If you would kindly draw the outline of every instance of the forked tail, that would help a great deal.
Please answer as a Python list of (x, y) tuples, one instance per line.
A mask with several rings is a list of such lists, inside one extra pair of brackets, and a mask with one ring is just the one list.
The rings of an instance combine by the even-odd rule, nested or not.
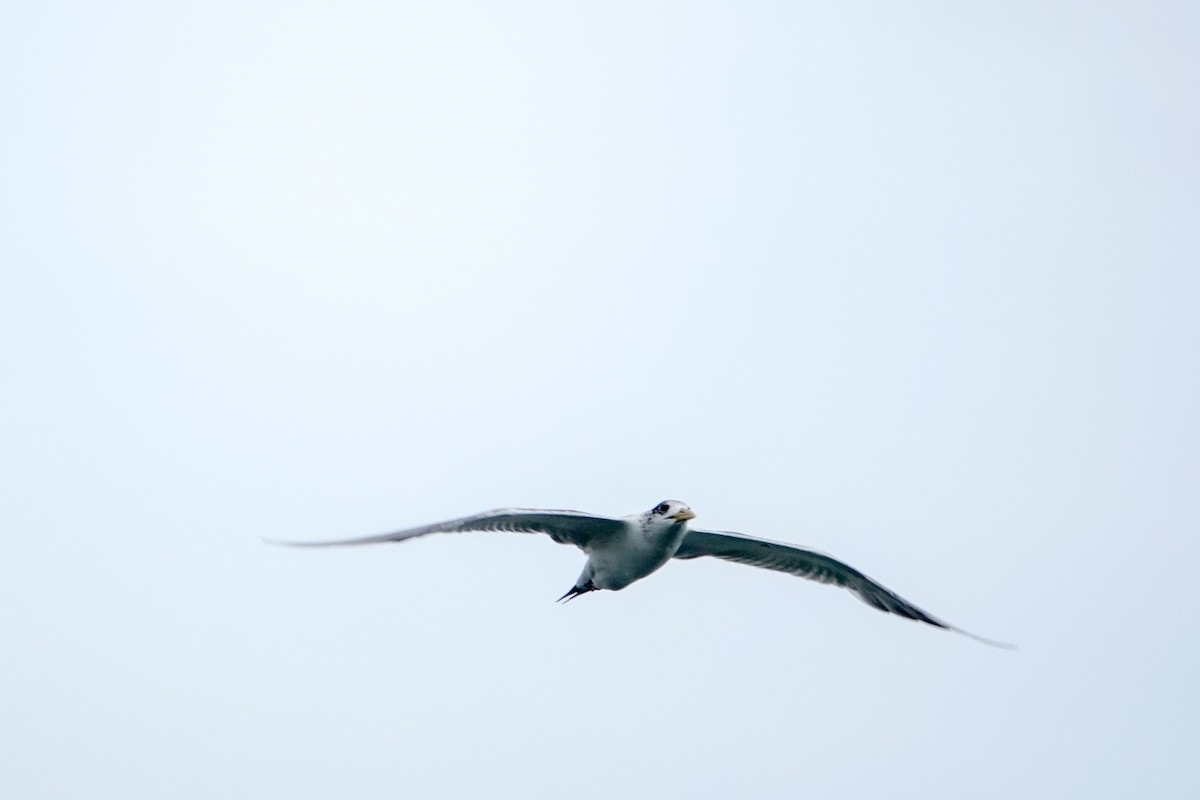
[(598, 590), (590, 578), (586, 583), (574, 586), (556, 601), (565, 603), (583, 594)]

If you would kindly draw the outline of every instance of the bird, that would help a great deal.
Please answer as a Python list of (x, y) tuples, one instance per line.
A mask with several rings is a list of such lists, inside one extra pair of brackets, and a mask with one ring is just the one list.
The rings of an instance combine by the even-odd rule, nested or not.
[(399, 542), (435, 533), (484, 532), (541, 533), (561, 544), (575, 545), (588, 556), (578, 580), (557, 600), (563, 604), (589, 593), (603, 590), (618, 591), (664, 567), (671, 559), (686, 560), (707, 557), (773, 570), (848, 589), (862, 601), (881, 611), (958, 633), (992, 646), (1014, 650), (1014, 645), (981, 637), (929, 614), (855, 568), (823, 552), (799, 546), (757, 538), (734, 532), (693, 529), (688, 524), (697, 516), (687, 504), (677, 500), (664, 500), (648, 511), (617, 518), (569, 510), (504, 508), (413, 528), (359, 538), (321, 541), (291, 541), (263, 538), (265, 543), (293, 547), (324, 547)]

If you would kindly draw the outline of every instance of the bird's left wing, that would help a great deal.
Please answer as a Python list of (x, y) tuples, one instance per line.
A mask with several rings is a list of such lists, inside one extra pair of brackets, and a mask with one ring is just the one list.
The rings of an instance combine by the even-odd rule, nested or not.
[(787, 573), (823, 583), (845, 587), (866, 603), (882, 611), (961, 633), (990, 645), (1009, 648), (1013, 646), (983, 638), (945, 622), (927, 613), (852, 567), (826, 554), (797, 546), (758, 539), (732, 532), (718, 532), (691, 529), (673, 557), (681, 559), (690, 559), (707, 556)]
[(291, 546), (317, 547), (398, 542), (434, 533), (483, 532), (490, 531), (546, 534), (558, 543), (574, 545), (587, 552), (597, 542), (605, 541), (621, 534), (625, 524), (622, 520), (598, 516), (568, 510), (500, 509), (461, 518), (388, 533), (346, 540), (304, 542), (264, 539), (267, 543)]

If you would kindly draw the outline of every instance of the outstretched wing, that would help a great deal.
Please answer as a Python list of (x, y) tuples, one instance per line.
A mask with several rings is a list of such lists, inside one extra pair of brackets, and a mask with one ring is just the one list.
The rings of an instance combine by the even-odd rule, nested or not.
[(694, 530), (689, 531), (674, 556), (682, 560), (708, 556), (787, 573), (823, 583), (845, 587), (866, 603), (882, 611), (961, 633), (990, 645), (1010, 648), (1014, 646), (982, 638), (949, 624), (929, 614), (847, 564), (820, 552), (796, 546), (758, 539), (735, 533)]
[(304, 542), (264, 539), (266, 543), (290, 546), (315, 547), (368, 544), (403, 541), (430, 534), (483, 531), (534, 533), (546, 534), (558, 543), (574, 545), (587, 552), (596, 544), (620, 535), (624, 527), (624, 521), (567, 510), (499, 509), (466, 517), (388, 533), (346, 540)]

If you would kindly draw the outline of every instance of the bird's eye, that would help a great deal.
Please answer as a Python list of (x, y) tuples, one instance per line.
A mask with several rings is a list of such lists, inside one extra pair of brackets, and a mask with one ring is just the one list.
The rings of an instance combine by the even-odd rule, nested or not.
[(669, 510), (669, 505), (665, 502), (661, 503), (655, 508), (653, 513), (660, 515), (665, 515)]

